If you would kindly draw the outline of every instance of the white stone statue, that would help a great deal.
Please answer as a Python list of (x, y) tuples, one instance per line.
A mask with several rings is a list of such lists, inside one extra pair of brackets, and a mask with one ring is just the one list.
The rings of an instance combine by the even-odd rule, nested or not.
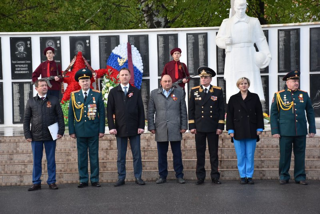
[[(247, 16), (245, 12), (247, 7), (246, 0), (235, 0), (234, 5), (235, 15), (228, 19), (223, 20), (216, 38), (216, 43), (219, 48), (225, 49), (226, 53), (224, 77), (226, 81), (226, 98), (227, 102), (232, 95), (238, 93), (239, 91), (236, 85), (237, 80), (242, 77), (246, 77), (251, 80), (250, 88), (252, 92), (257, 93), (261, 100), (265, 100), (260, 73), (260, 68), (264, 68), (268, 66), (271, 60), (271, 55), (269, 47), (261, 27), (259, 19)], [(259, 52), (255, 52), (254, 43), (258, 46)]]

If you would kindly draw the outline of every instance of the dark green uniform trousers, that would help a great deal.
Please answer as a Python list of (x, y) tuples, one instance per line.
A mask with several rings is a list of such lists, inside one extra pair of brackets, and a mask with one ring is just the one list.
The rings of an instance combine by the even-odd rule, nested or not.
[(294, 178), (297, 182), (302, 180), (306, 180), (305, 167), (305, 158), (306, 140), (306, 136), (281, 136), (280, 139), (280, 155), (279, 170), (280, 180), (289, 180), (290, 176), (289, 172), (291, 160), (292, 148), (293, 146), (294, 160)]
[(79, 179), (81, 183), (88, 183), (88, 151), (89, 149), (90, 165), (90, 173), (91, 171), (90, 179), (91, 183), (98, 182), (99, 182), (99, 160), (98, 156), (99, 140), (99, 135), (92, 137), (77, 137), (78, 162)]

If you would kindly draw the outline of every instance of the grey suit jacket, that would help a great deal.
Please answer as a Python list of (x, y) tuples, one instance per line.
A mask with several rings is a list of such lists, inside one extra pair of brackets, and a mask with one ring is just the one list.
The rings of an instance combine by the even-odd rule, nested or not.
[(155, 140), (158, 142), (173, 141), (181, 141), (182, 137), (180, 130), (187, 129), (187, 115), (185, 99), (184, 91), (180, 88), (173, 88), (173, 89), (167, 99), (163, 93), (163, 89), (159, 88), (152, 91), (150, 95), (148, 107), (148, 130), (156, 130)]

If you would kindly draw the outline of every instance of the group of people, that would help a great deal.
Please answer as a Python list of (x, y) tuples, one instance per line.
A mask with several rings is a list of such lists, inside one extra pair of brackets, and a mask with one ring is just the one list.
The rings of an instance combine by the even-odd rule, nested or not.
[[(211, 85), (212, 79), (216, 74), (210, 67), (200, 67), (197, 71), (200, 78), (200, 85), (192, 88), (189, 94), (189, 103), (187, 112), (184, 84), (189, 81), (189, 73), (186, 65), (180, 61), (181, 49), (175, 48), (170, 52), (174, 60), (165, 65), (161, 78), (160, 87), (151, 91), (147, 110), (148, 130), (155, 135), (158, 152), (158, 163), (159, 177), (156, 181), (157, 184), (166, 183), (168, 172), (167, 153), (170, 142), (173, 158), (173, 164), (177, 183), (185, 184), (181, 147), (182, 134), (188, 130), (195, 135), (195, 140), (197, 160), (196, 167), (197, 185), (203, 184), (206, 178), (205, 161), (205, 154), (207, 143), (210, 156), (211, 172), (210, 176), (213, 183), (221, 184), (218, 166), (218, 145), (219, 135), (223, 133), (225, 122), (225, 107), (222, 88)], [(289, 171), (293, 145), (295, 158), (294, 181), (300, 184), (306, 184), (305, 164), (305, 154), (307, 127), (305, 112), (309, 123), (309, 136), (313, 137), (316, 132), (314, 113), (308, 93), (299, 89), (300, 71), (291, 71), (283, 79), (286, 83), (286, 89), (275, 93), (271, 108), (271, 130), (273, 137), (280, 139), (280, 161), (279, 168), (280, 184), (287, 184), (290, 178)], [(75, 76), (75, 80), (79, 82), (81, 90), (72, 92), (70, 100), (68, 119), (69, 135), (77, 140), (79, 180), (79, 188), (87, 187), (90, 181), (92, 187), (100, 187), (99, 178), (99, 138), (103, 137), (105, 132), (105, 109), (100, 91), (90, 88), (92, 74), (89, 69), (80, 69)], [(118, 181), (113, 185), (117, 187), (125, 184), (126, 172), (126, 156), (128, 139), (130, 143), (133, 159), (135, 183), (139, 185), (145, 184), (142, 178), (142, 167), (140, 141), (140, 135), (144, 133), (145, 123), (144, 108), (140, 90), (129, 84), (132, 73), (128, 68), (122, 68), (119, 72), (120, 84), (109, 92), (106, 117), (108, 121), (109, 133), (116, 136), (118, 153), (117, 163), (118, 173)], [(57, 97), (48, 93), (48, 86), (46, 81), (42, 79), (37, 79), (34, 84), (38, 94), (27, 102), (24, 118), (24, 130), (26, 141), (31, 142), (33, 154), (33, 185), (27, 190), (32, 191), (41, 189), (41, 165), (43, 145), (47, 156), (48, 178), (47, 182), (50, 189), (58, 189), (56, 182), (55, 149), (56, 143), (48, 129), (48, 125), (58, 122), (58, 132), (57, 139), (62, 137), (65, 129), (62, 111)], [(239, 92), (230, 97), (227, 107), (226, 128), (235, 147), (241, 184), (253, 184), (254, 162), (255, 147), (264, 128), (262, 105), (258, 95), (249, 91), (250, 81), (247, 77), (241, 77), (236, 83)], [(49, 61), (53, 51), (49, 47), (45, 52)], [(88, 154), (90, 159), (90, 179), (88, 171)], [(173, 83), (181, 80), (180, 86), (174, 87)], [(57, 78), (52, 81), (58, 82), (62, 80)]]

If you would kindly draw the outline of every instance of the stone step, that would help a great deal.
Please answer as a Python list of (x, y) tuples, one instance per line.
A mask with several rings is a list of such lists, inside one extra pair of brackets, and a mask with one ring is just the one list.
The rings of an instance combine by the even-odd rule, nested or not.
[[(0, 175), (1, 186), (24, 185), (32, 185), (32, 173), (26, 173), (22, 175), (10, 175), (4, 174)], [(79, 176), (77, 172), (57, 172), (56, 178), (57, 180), (57, 184), (68, 183), (78, 183)], [(278, 168), (272, 169), (256, 169), (253, 176), (253, 179), (278, 179)], [(100, 175), (99, 175), (101, 183), (110, 182), (116, 182), (118, 178), (116, 177), (118, 176), (117, 171), (100, 171)], [(221, 181), (226, 180), (230, 180), (239, 179), (239, 174), (237, 170), (227, 169), (220, 169), (221, 177)], [(148, 182), (154, 182), (159, 176), (157, 171), (152, 171), (144, 170), (142, 176), (143, 179)], [(195, 182), (196, 178), (195, 170), (184, 170), (184, 178), (189, 182)], [(306, 170), (308, 180), (319, 180), (319, 176), (320, 170), (316, 169), (314, 170)], [(126, 182), (134, 181), (133, 171), (127, 170), (127, 175)], [(167, 179), (175, 179), (175, 174), (173, 170), (169, 170), (169, 173)], [(47, 176), (44, 172), (42, 178), (42, 184), (46, 185)], [(210, 176), (210, 171), (207, 171), (207, 182), (209, 182)], [(293, 175), (292, 169), (290, 172), (291, 176)]]
[[(0, 154), (0, 163), (30, 163), (33, 159), (32, 152), (22, 151), (8, 152), (6, 153), (2, 151)], [(255, 159), (260, 158), (280, 158), (279, 148), (257, 148), (255, 152)], [(74, 148), (69, 150), (62, 151), (56, 150), (56, 161), (77, 161), (77, 152)], [(237, 159), (236, 154), (234, 148), (219, 148), (218, 155), (220, 159)], [(117, 150), (105, 150), (99, 149), (99, 160), (117, 160)], [(158, 153), (157, 149), (150, 149), (148, 150), (141, 150), (141, 154), (143, 159), (148, 160), (158, 160)], [(320, 162), (320, 148), (306, 148), (306, 159), (318, 159)], [(196, 153), (195, 149), (182, 149), (182, 155), (183, 159), (196, 159)], [(128, 149), (127, 154), (127, 160), (132, 160), (132, 154), (130, 149)], [(168, 150), (168, 159), (172, 159), (172, 152)], [(43, 154), (43, 159), (46, 160), (45, 150)], [(206, 149), (206, 157), (209, 157), (209, 153)]]
[[(4, 174), (17, 174), (32, 173), (33, 167), (32, 161), (29, 163), (12, 163), (0, 164), (0, 171)], [(279, 163), (279, 159), (255, 159), (255, 169), (273, 169), (278, 167)], [(78, 164), (76, 161), (70, 162), (62, 162), (56, 161), (56, 172), (78, 172)], [(117, 171), (117, 160), (99, 160), (100, 171)], [(225, 160), (219, 160), (219, 169), (221, 170), (232, 169), (237, 170), (237, 159), (227, 159)], [(158, 171), (158, 160), (142, 160), (143, 170), (148, 170)], [(184, 170), (195, 170), (196, 164), (196, 159), (183, 159)], [(320, 169), (319, 160), (317, 159), (306, 159), (306, 169)], [(127, 170), (133, 170), (133, 160), (127, 160), (126, 166)], [(173, 171), (173, 160), (168, 160), (168, 169)], [(43, 172), (46, 173), (47, 171), (47, 164), (43, 160), (42, 165)], [(210, 170), (210, 160), (206, 159), (205, 169)], [(294, 162), (292, 159), (291, 167), (294, 167)]]

